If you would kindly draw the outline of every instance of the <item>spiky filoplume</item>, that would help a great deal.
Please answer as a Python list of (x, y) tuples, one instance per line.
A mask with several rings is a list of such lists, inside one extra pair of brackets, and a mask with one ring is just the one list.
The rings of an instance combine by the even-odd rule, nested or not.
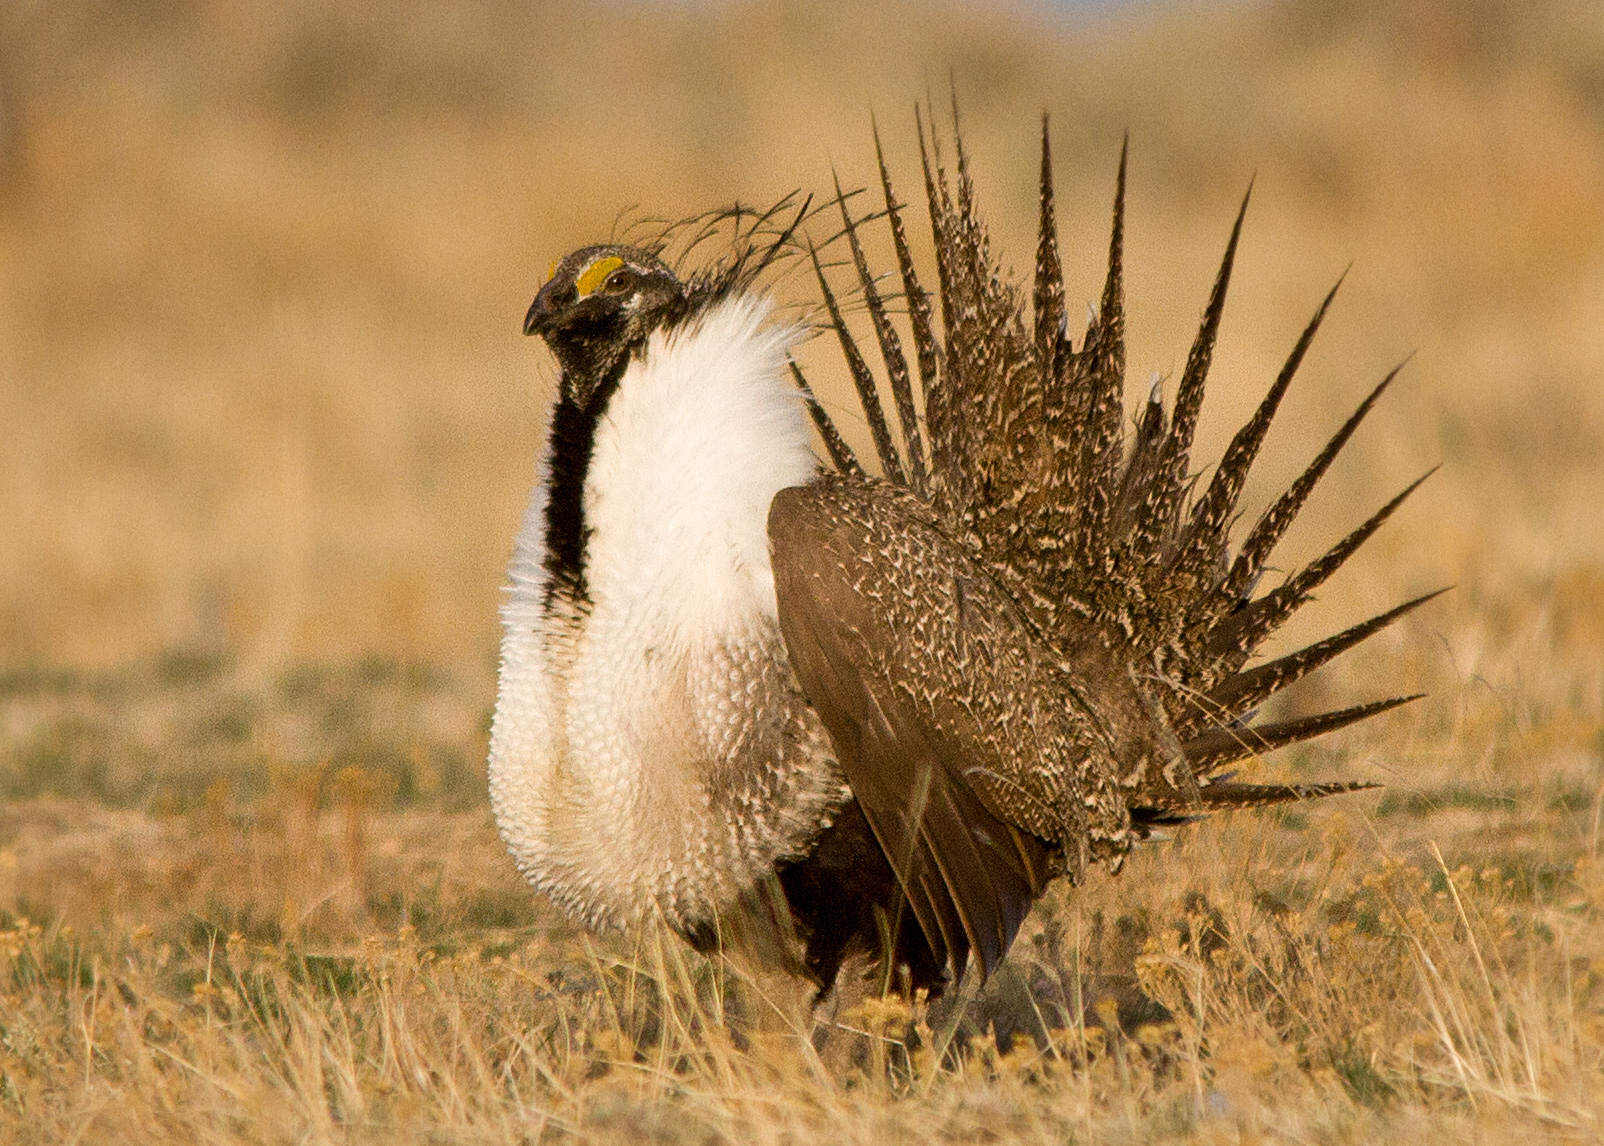
[[(883, 358), (904, 451), (899, 454), (867, 366), (820, 270), (821, 289), (868, 417), (885, 480), (927, 506), (933, 526), (987, 569), (1070, 680), (1103, 681), (1110, 661), (1129, 670), (1140, 698), (1092, 686), (1074, 693), (1093, 725), (1130, 727), (1143, 700), (1155, 705), (1154, 726), (1172, 731), (1185, 766), (1140, 768), (1110, 778), (1094, 752), (1081, 766), (1074, 787), (1086, 794), (1106, 779), (1117, 785), (1134, 834), (1222, 809), (1305, 799), (1371, 787), (1361, 782), (1255, 786), (1231, 781), (1226, 769), (1243, 760), (1389, 710), (1415, 697), (1396, 697), (1297, 719), (1254, 724), (1256, 709), (1271, 696), (1437, 595), (1424, 595), (1289, 655), (1246, 668), (1264, 641), (1379, 527), (1420, 483), (1416, 481), (1323, 555), (1262, 596), (1252, 596), (1269, 555), (1326, 469), (1397, 372), (1387, 375), (1296, 481), (1258, 518), (1233, 557), (1228, 539), (1248, 470), (1337, 289), (1323, 299), (1252, 418), (1237, 432), (1201, 493), (1194, 488), (1192, 446), (1246, 208), (1239, 210), (1171, 408), (1155, 385), (1128, 444), (1123, 430), (1125, 369), (1122, 263), (1126, 154), (1120, 155), (1106, 280), (1098, 308), (1077, 348), (1068, 333), (1056, 232), (1047, 120), (1043, 120), (1039, 233), (1029, 322), (1021, 290), (1001, 277), (979, 215), (955, 112), (956, 175), (949, 175), (935, 132), (919, 118), (920, 150), (935, 253), (941, 330), (911, 257), (903, 216), (877, 139), (880, 182), (917, 361), (911, 369), (842, 196), (837, 196), (857, 282)], [(820, 410), (815, 415), (843, 481), (861, 483), (862, 468)], [(973, 784), (996, 820), (1016, 830), (1026, 826), (1017, 809), (1030, 801)], [(894, 799), (878, 808), (850, 766), (847, 772), (871, 822), (895, 819)], [(975, 948), (986, 971), (996, 945), (972, 934), (953, 953)], [(819, 669), (793, 647), (792, 656), (810, 697)], [(911, 837), (905, 828), (875, 824), (882, 844)], [(948, 874), (936, 840), (927, 867)], [(915, 376), (925, 409), (923, 425), (913, 413)], [(782, 625), (789, 619), (786, 584), (778, 584)], [(834, 736), (830, 706), (813, 698)], [(954, 901), (966, 893), (947, 879)]]

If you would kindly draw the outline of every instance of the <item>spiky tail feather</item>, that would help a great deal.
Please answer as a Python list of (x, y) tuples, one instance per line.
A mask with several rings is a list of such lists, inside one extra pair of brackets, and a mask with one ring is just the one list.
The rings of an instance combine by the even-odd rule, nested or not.
[[(1019, 289), (1003, 280), (990, 254), (954, 112), (956, 182), (949, 178), (937, 137), (916, 107), (921, 160), (936, 257), (942, 337), (909, 251), (904, 223), (876, 132), (880, 181), (916, 357), (924, 426), (916, 416), (912, 372), (865, 257), (845, 195), (835, 189), (859, 290), (871, 318), (894, 402), (898, 434), (894, 436), (873, 378), (816, 258), (814, 263), (832, 325), (843, 348), (887, 479), (926, 497), (955, 536), (970, 538), (1050, 640), (1071, 648), (1090, 630), (1152, 686), (1193, 772), (1202, 803), (1177, 801), (1174, 786), (1130, 791), (1135, 824), (1178, 822), (1217, 810), (1312, 798), (1369, 787), (1363, 784), (1244, 785), (1217, 778), (1228, 764), (1328, 732), (1417, 699), (1398, 697), (1288, 721), (1252, 724), (1253, 713), (1265, 700), (1438, 595), (1426, 594), (1280, 659), (1245, 668), (1259, 648), (1425, 479), (1417, 480), (1328, 552), (1257, 599), (1251, 595), (1268, 558), (1324, 473), (1399, 370), (1391, 370), (1296, 480), (1256, 522), (1233, 558), (1228, 534), (1245, 481), (1276, 412), (1342, 281), (1325, 295), (1255, 414), (1234, 436), (1202, 495), (1192, 496), (1191, 449), (1251, 189), (1242, 202), (1170, 410), (1155, 385), (1128, 449), (1122, 432), (1124, 379), (1123, 230), (1128, 145), (1119, 158), (1106, 280), (1099, 306), (1078, 349), (1067, 334), (1047, 119), (1043, 117), (1039, 236), (1028, 326)], [(843, 472), (862, 472), (823, 409), (809, 403), (834, 465)]]

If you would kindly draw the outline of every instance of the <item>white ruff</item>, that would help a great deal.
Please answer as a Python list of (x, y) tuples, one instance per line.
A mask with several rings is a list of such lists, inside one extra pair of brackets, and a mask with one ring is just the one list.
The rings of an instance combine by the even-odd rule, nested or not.
[(503, 617), (502, 668), (489, 757), (492, 802), (501, 832), (525, 876), (592, 925), (631, 923), (656, 906), (671, 918), (701, 917), (751, 882), (807, 829), (816, 830), (827, 795), (792, 794), (790, 822), (759, 833), (715, 823), (717, 756), (743, 716), (727, 688), (752, 663), (783, 666), (766, 529), (768, 506), (779, 489), (808, 482), (816, 473), (805, 410), (785, 371), (786, 351), (799, 332), (793, 327), (765, 327), (768, 300), (736, 297), (671, 336), (652, 335), (643, 358), (630, 363), (598, 427), (584, 494), (588, 612), (545, 608), (544, 512), (549, 492), (545, 465), (517, 541)]

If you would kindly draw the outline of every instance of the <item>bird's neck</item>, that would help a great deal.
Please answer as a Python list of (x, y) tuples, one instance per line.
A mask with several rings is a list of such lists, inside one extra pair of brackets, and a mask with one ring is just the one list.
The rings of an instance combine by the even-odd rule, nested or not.
[(593, 388), (585, 388), (591, 400), (583, 404), (574, 398), (574, 388), (565, 381), (563, 392), (553, 410), (549, 434), (548, 481), (544, 511), (545, 569), (548, 580), (546, 605), (551, 606), (558, 597), (573, 605), (588, 600), (584, 568), (586, 529), (584, 506), (585, 487), (593, 452), (597, 427), (629, 362), (624, 358)]
[(774, 616), (766, 530), (767, 507), (778, 489), (810, 480), (816, 469), (804, 413), (783, 368), (796, 330), (766, 325), (769, 304), (764, 299), (734, 298), (671, 329), (653, 333), (642, 353), (626, 359), (584, 408), (565, 398), (555, 406), (550, 436), (544, 546), (548, 596), (569, 596), (587, 615), (599, 608), (649, 609), (682, 634), (755, 613)]

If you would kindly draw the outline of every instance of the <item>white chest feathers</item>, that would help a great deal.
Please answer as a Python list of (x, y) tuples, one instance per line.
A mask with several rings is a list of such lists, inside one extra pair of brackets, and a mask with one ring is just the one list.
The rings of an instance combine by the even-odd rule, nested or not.
[(548, 603), (544, 512), (549, 492), (544, 468), (517, 542), (505, 606), (501, 679), (490, 749), (491, 798), (502, 834), (526, 877), (592, 926), (628, 923), (655, 909), (686, 927), (711, 916), (816, 832), (840, 796), (822, 728), (793, 688), (778, 628), (766, 528), (769, 505), (779, 489), (808, 482), (816, 472), (805, 411), (784, 367), (795, 328), (766, 326), (767, 301), (736, 297), (669, 335), (653, 334), (644, 355), (629, 365), (597, 425), (582, 499), (587, 538), (583, 565), (588, 604)]

